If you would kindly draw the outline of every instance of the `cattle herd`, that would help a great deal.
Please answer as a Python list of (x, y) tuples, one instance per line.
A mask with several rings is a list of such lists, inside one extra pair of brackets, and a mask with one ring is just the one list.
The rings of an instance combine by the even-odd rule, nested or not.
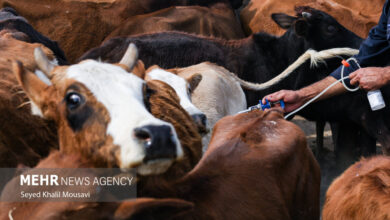
[[(364, 1), (326, 0), (155, 0), (0, 0), (0, 168), (32, 167), (41, 168), (136, 168), (137, 197), (113, 202), (0, 202), (0, 220), (39, 219), (113, 219), (117, 220), (180, 219), (210, 219), (309, 220), (390, 219), (390, 157), (390, 128), (389, 107), (377, 112), (371, 111), (364, 91), (344, 94), (310, 105), (298, 114), (317, 123), (317, 149), (309, 149), (304, 132), (295, 124), (283, 118), (283, 111), (279, 108), (264, 111), (258, 110), (237, 114), (269, 93), (282, 89), (298, 89), (323, 79), (340, 65), (340, 57), (330, 58), (314, 67), (308, 60), (284, 79), (264, 88), (256, 85), (267, 82), (280, 74), (309, 49), (318, 51), (335, 48), (357, 48), (378, 20), (385, 0)], [(322, 138), (324, 122), (331, 122), (339, 177), (328, 187), (325, 197), (320, 199), (321, 190), (321, 170), (318, 162), (323, 158)], [(390, 100), (390, 87), (385, 87), (382, 92), (386, 101)], [(258, 83), (251, 87), (243, 85), (237, 79)], [(375, 155), (379, 143), (384, 155)], [(11, 189), (15, 181), (11, 180), (6, 187)]]

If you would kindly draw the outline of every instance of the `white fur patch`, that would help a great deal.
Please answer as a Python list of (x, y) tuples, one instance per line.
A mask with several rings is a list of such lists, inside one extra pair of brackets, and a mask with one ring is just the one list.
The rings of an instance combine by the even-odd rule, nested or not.
[(35, 75), (43, 82), (47, 85), (52, 85), (52, 83), (48, 77), (40, 70), (36, 69), (38, 70), (35, 70)]
[(179, 158), (184, 155), (175, 131), (172, 125), (156, 118), (149, 113), (144, 106), (142, 88), (144, 81), (136, 76), (127, 72), (118, 66), (98, 62), (91, 60), (75, 65), (70, 66), (67, 71), (67, 77), (82, 83), (93, 93), (97, 100), (105, 106), (109, 113), (111, 120), (108, 125), (106, 134), (112, 136), (114, 144), (120, 147), (120, 154), (121, 168), (129, 168), (141, 164), (145, 156), (145, 152), (143, 144), (133, 134), (135, 128), (141, 127), (147, 125), (166, 125), (171, 127), (177, 144), (177, 157)]
[(162, 159), (157, 159), (159, 160), (155, 160), (142, 165), (138, 167), (137, 172), (142, 175), (146, 176), (147, 175), (155, 175), (163, 173), (171, 166), (173, 162), (172, 160)]
[(32, 101), (30, 99), (31, 109), (31, 114), (34, 115), (38, 116), (43, 118), (44, 117), (42, 112), (40, 108), (39, 108), (37, 104), (36, 104)]
[(180, 104), (190, 115), (203, 114), (198, 108), (193, 105), (188, 94), (187, 90), (188, 86), (188, 82), (183, 78), (172, 73), (164, 70), (163, 69), (155, 68), (150, 72), (148, 73), (148, 77), (153, 80), (159, 80), (164, 82), (171, 86), (175, 91), (179, 97), (180, 99)]
[[(50, 80), (41, 70), (37, 69), (35, 71), (35, 75), (43, 82), (47, 85), (52, 85), (52, 82)], [(36, 104), (31, 100), (30, 99), (31, 107), (31, 114), (34, 115), (39, 116), (43, 118), (44, 117), (42, 112), (40, 108), (39, 108), (37, 104)], [(58, 60), (56, 59), (54, 59), (50, 62), (56, 65), (58, 65)]]

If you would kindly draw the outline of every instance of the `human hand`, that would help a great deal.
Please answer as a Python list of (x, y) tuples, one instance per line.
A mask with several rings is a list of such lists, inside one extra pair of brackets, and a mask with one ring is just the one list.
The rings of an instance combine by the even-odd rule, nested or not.
[(285, 107), (284, 111), (286, 112), (290, 112), (293, 111), (298, 108), (302, 105), (304, 101), (302, 97), (299, 93), (298, 91), (286, 90), (280, 90), (280, 91), (270, 94), (266, 96), (262, 99), (262, 103), (265, 104), (266, 104), (266, 99), (271, 102), (275, 102), (281, 100), (283, 100), (285, 103)]
[(368, 67), (366, 68), (362, 68), (354, 72), (349, 75), (351, 85), (355, 85), (358, 84), (360, 88), (361, 88), (367, 91), (370, 91), (379, 89), (389, 83), (390, 74), (388, 70), (384, 68), (376, 67)]

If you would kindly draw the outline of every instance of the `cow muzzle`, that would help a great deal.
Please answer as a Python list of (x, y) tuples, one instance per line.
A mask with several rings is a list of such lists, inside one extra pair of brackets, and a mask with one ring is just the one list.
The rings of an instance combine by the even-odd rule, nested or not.
[(175, 161), (178, 159), (178, 152), (181, 147), (172, 127), (165, 125), (148, 125), (134, 129), (134, 136), (138, 139), (143, 143), (145, 155), (142, 164), (137, 168), (137, 172), (142, 175), (157, 175), (166, 172), (173, 163)]
[(195, 114), (190, 116), (192, 117), (198, 129), (198, 131), (202, 136), (206, 135), (209, 131), (207, 118), (205, 114)]
[(149, 125), (141, 127), (134, 129), (134, 136), (142, 142), (145, 149), (145, 156), (143, 161), (146, 162), (155, 160), (160, 159), (175, 159), (177, 156), (177, 139), (176, 141), (172, 130), (170, 126), (164, 125), (158, 125), (160, 126), (153, 125)]

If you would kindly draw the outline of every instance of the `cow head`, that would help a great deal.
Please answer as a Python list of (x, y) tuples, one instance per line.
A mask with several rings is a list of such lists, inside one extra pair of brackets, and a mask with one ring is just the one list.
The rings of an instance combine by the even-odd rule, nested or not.
[(202, 75), (198, 74), (195, 74), (190, 77), (186, 79), (179, 76), (168, 71), (162, 69), (156, 66), (153, 67), (149, 68), (146, 74), (145, 78), (148, 82), (148, 80), (159, 80), (165, 82), (173, 88), (177, 94), (180, 100), (180, 104), (189, 114), (192, 117), (196, 124), (200, 133), (203, 134), (208, 134), (207, 118), (205, 114), (195, 106), (193, 104), (191, 101), (191, 95), (198, 85), (202, 79)]
[(331, 16), (321, 11), (308, 7), (296, 7), (297, 16), (295, 17), (280, 13), (272, 14), (272, 18), (281, 28), (290, 30), (290, 32), (294, 32), (297, 36), (304, 38), (308, 44), (308, 48), (319, 50), (341, 47), (345, 47), (358, 48), (362, 40), (362, 39), (341, 25)]
[(14, 71), (19, 82), (32, 103), (43, 117), (54, 120), (57, 124), (61, 151), (66, 152), (78, 152), (92, 160), (96, 166), (130, 168), (137, 167), (140, 174), (144, 175), (159, 174), (166, 171), (175, 160), (182, 157), (183, 153), (175, 131), (171, 124), (155, 118), (147, 111), (149, 90), (143, 80), (125, 70), (132, 70), (138, 53), (134, 45), (130, 45), (120, 63), (115, 65), (89, 60), (70, 66), (56, 66), (50, 62), (40, 49), (35, 49), (35, 58), (38, 65), (49, 79), (42, 80), (32, 73), (24, 69), (20, 63), (14, 63)]

